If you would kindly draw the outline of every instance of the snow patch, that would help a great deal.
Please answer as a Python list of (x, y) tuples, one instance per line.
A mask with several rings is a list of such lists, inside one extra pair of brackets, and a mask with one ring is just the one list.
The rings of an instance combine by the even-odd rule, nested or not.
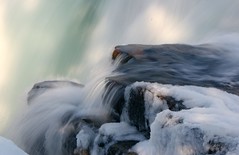
[(11, 141), (5, 138), (1, 137), (0, 138), (0, 155), (28, 155), (18, 147)]

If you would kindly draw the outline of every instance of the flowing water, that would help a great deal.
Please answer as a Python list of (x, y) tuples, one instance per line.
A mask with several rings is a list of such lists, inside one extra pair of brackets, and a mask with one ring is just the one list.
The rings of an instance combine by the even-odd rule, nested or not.
[[(105, 85), (104, 81), (105, 77), (110, 75), (114, 65), (111, 62), (111, 54), (116, 45), (129, 44), (150, 44), (179, 43), (196, 44), (212, 42), (216, 40), (218, 42), (216, 48), (222, 47), (229, 51), (233, 51), (232, 54), (220, 55), (217, 63), (224, 62), (226, 63), (220, 67), (223, 71), (223, 75), (220, 74), (220, 70), (215, 70), (217, 81), (221, 81), (225, 82), (223, 86), (228, 85), (228, 89), (230, 93), (230, 84), (237, 84), (235, 79), (226, 77), (236, 77), (237, 73), (238, 45), (239, 22), (236, 17), (239, 13), (239, 2), (235, 0), (226, 1), (222, 0), (202, 1), (186, 1), (182, 0), (178, 1), (155, 0), (149, 2), (140, 0), (136, 2), (124, 0), (120, 1), (98, 1), (54, 0), (50, 1), (44, 0), (26, 0), (23, 2), (19, 0), (8, 1), (6, 0), (0, 0), (0, 7), (0, 72), (2, 76), (0, 78), (0, 103), (0, 131), (5, 135), (4, 129), (9, 131), (8, 123), (13, 121), (14, 115), (21, 115), (27, 105), (26, 95), (34, 83), (45, 80), (65, 79), (69, 79), (86, 85), (83, 92), (77, 88), (72, 95), (54, 100), (50, 97), (51, 102), (54, 101), (51, 108), (54, 108), (57, 101), (62, 102), (65, 100), (70, 101), (74, 106), (76, 101), (86, 102), (94, 104), (97, 100), (101, 100), (101, 95)], [(69, 106), (68, 109), (63, 107), (48, 117), (58, 122), (63, 111), (71, 111), (76, 108)], [(178, 66), (174, 69), (189, 73), (196, 68), (185, 68)], [(53, 133), (59, 124), (56, 123), (48, 133)], [(107, 111), (96, 112), (103, 115), (100, 116), (108, 116)], [(41, 115), (39, 118), (31, 119), (29, 123), (41, 120)], [(205, 75), (201, 78), (213, 78), (214, 75)], [(198, 85), (189, 80), (189, 83), (180, 83), (183, 84)], [(178, 84), (171, 80), (165, 84)], [(60, 94), (69, 91), (62, 88)], [(78, 91), (85, 97), (77, 96)], [(108, 121), (106, 118), (101, 118), (103, 122)], [(188, 78), (193, 79), (194, 75), (187, 77)], [(143, 81), (148, 76), (142, 76)], [(41, 110), (43, 110), (48, 107), (43, 106)], [(120, 71), (125, 72), (123, 67)], [(51, 147), (56, 149), (57, 145)], [(33, 141), (35, 141), (34, 136), (32, 136)], [(141, 148), (136, 147), (136, 151)], [(155, 81), (147, 79), (146, 81)], [(45, 126), (49, 125), (45, 122)], [(32, 113), (37, 112), (33, 110)]]

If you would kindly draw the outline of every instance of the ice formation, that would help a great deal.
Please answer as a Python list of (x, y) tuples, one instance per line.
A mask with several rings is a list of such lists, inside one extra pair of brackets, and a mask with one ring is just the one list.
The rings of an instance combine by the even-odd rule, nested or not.
[[(204, 154), (237, 154), (239, 150), (239, 126), (238, 128), (239, 120), (239, 97), (235, 95), (213, 88), (207, 88), (192, 86), (181, 86), (165, 85), (154, 83), (150, 83), (138, 82), (128, 87), (125, 96), (128, 101), (131, 90), (137, 88), (141, 88), (144, 101), (145, 110), (144, 113), (144, 123), (150, 125), (150, 138), (137, 144), (133, 148), (133, 150), (140, 154), (150, 154), (169, 155), (176, 154), (181, 155)], [(175, 100), (173, 106), (168, 99), (169, 96)], [(130, 114), (126, 111), (123, 117), (128, 117)], [(125, 119), (129, 124), (134, 123), (129, 119)]]
[(239, 96), (238, 45), (227, 46), (220, 44), (184, 45), (180, 44), (166, 44), (164, 45), (133, 45), (117, 46), (113, 53), (111, 66), (116, 67), (106, 75), (98, 76), (84, 87), (77, 83), (69, 81), (46, 81), (35, 84), (28, 94), (28, 108), (18, 126), (18, 130), (15, 141), (26, 153), (37, 155), (66, 155), (70, 154), (77, 155), (86, 155), (90, 154), (97, 155), (133, 154), (146, 155), (200, 155), (204, 154), (223, 155), (239, 155)]

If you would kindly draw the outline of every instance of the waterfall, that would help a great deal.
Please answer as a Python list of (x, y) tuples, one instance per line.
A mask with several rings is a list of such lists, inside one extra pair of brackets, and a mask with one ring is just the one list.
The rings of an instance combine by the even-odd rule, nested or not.
[[(143, 133), (139, 132), (137, 121), (133, 123), (133, 128), (131, 123), (124, 123), (130, 120), (125, 111), (124, 105), (118, 104), (127, 101), (130, 90), (134, 88), (134, 82), (139, 81), (149, 82), (148, 87), (155, 82), (170, 90), (165, 84), (176, 85), (192, 85), (196, 88), (192, 90), (196, 95), (202, 91), (209, 91), (200, 87), (213, 87), (235, 95), (229, 96), (217, 90), (215, 92), (226, 97), (220, 101), (231, 107), (225, 100), (232, 97), (233, 103), (237, 101), (238, 71), (238, 41), (239, 23), (237, 16), (239, 12), (237, 0), (225, 1), (221, 0), (203, 1), (173, 1), (159, 0), (134, 2), (125, 0), (119, 1), (111, 1), (55, 0), (51, 1), (41, 0), (27, 0), (23, 2), (19, 0), (14, 1), (2, 1), (0, 8), (0, 55), (0, 85), (1, 89), (0, 98), (0, 127), (0, 132), (4, 135), (11, 137), (8, 132), (12, 125), (17, 123), (16, 117), (23, 118), (24, 122), (18, 131), (28, 135), (30, 127), (33, 133), (29, 142), (35, 142), (33, 150), (44, 142), (41, 138), (38, 143), (36, 139), (45, 132), (49, 135), (48, 150), (58, 150), (58, 154), (62, 153), (61, 147), (68, 137), (77, 137), (73, 124), (77, 121), (77, 124), (82, 123), (85, 129), (79, 134), (76, 142), (63, 151), (72, 151), (72, 146), (79, 146), (81, 138), (85, 136), (91, 139), (81, 146), (91, 146), (92, 153), (97, 154), (97, 149), (93, 149), (92, 139), (100, 141), (100, 134), (108, 134), (110, 128), (125, 128), (125, 132), (134, 135), (129, 143), (133, 145), (140, 141), (132, 150), (144, 153), (141, 146), (148, 146), (157, 142), (154, 138), (149, 138), (150, 134), (147, 130)], [(152, 56), (146, 54), (145, 61), (141, 61), (142, 57), (134, 51), (138, 48), (142, 51), (154, 50), (161, 47), (146, 46), (140, 47), (126, 44), (138, 44), (153, 45), (170, 44), (166, 49), (172, 50), (172, 55), (177, 48), (181, 51), (188, 51), (189, 56), (185, 58), (185, 53), (176, 55), (171, 60), (170, 53), (159, 57), (168, 65), (161, 68), (156, 68), (162, 62), (153, 62), (155, 56), (152, 51)], [(148, 127), (152, 126), (152, 132), (157, 135), (154, 131), (158, 128), (156, 121), (164, 121), (155, 112)], [(112, 52), (119, 47), (121, 56), (111, 60)], [(186, 47), (175, 47), (171, 48), (171, 43), (186, 44)], [(153, 79), (160, 77), (152, 72), (155, 71), (165, 73), (159, 80)], [(192, 59), (189, 47), (198, 52)], [(33, 92), (33, 101), (27, 101), (27, 91), (29, 96)], [(185, 105), (186, 99), (179, 102), (188, 108), (195, 105)], [(221, 137), (217, 137), (217, 143), (213, 140), (213, 145), (219, 145)], [(36, 126), (35, 122), (39, 122), (39, 130), (33, 130)], [(31, 86), (36, 83), (40, 84), (39, 89)], [(59, 143), (52, 144), (56, 136)], [(204, 129), (198, 129), (197, 134), (201, 134)], [(140, 94), (147, 98), (147, 91)], [(55, 109), (54, 113), (49, 113), (49, 109)], [(16, 142), (23, 148), (21, 140)], [(234, 148), (226, 147), (232, 153)], [(143, 83), (140, 88), (147, 90)], [(174, 62), (178, 65), (167, 63), (166, 61)], [(208, 142), (213, 139), (208, 134)], [(163, 109), (168, 106), (164, 105), (158, 109)], [(183, 114), (175, 117), (187, 117)], [(57, 122), (49, 129), (52, 122)], [(233, 145), (237, 145), (236, 140), (233, 140)], [(187, 62), (178, 64), (179, 60)], [(156, 89), (154, 94), (161, 92)], [(127, 86), (129, 92), (124, 92)], [(189, 91), (187, 87), (181, 90)], [(202, 145), (197, 148), (207, 148)], [(159, 114), (165, 117), (168, 114)], [(126, 62), (123, 66), (121, 60)], [(141, 128), (146, 130), (146, 125)], [(214, 91), (210, 91), (211, 97)], [(173, 153), (169, 149), (168, 154)], [(81, 132), (77, 127), (76, 131)], [(229, 139), (224, 140), (225, 144)], [(98, 148), (99, 152), (104, 151)], [(191, 130), (187, 129), (191, 135)], [(65, 130), (65, 134), (60, 133)], [(156, 151), (152, 149), (146, 151)]]

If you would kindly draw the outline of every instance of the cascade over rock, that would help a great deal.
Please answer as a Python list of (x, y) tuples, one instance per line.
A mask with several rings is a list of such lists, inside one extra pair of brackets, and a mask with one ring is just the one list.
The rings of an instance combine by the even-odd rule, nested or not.
[(37, 155), (50, 155), (54, 154), (63, 155), (73, 154), (71, 155), (106, 154), (110, 155), (117, 154), (159, 154), (169, 155), (178, 154), (191, 155), (212, 154), (216, 155), (223, 154), (234, 154), (239, 152), (239, 130), (238, 126), (239, 108), (239, 77), (238, 66), (235, 66), (235, 60), (230, 56), (233, 52), (228, 49), (209, 44), (195, 45), (170, 44), (162, 45), (134, 45), (116, 46), (112, 54), (112, 62), (115, 67), (112, 73), (104, 78), (102, 91), (99, 96), (94, 96), (96, 104), (91, 104), (87, 97), (87, 89), (80, 84), (69, 81), (46, 81), (35, 84), (28, 94), (28, 104), (29, 108), (22, 121), (22, 126), (19, 130), (20, 145), (27, 153)]

